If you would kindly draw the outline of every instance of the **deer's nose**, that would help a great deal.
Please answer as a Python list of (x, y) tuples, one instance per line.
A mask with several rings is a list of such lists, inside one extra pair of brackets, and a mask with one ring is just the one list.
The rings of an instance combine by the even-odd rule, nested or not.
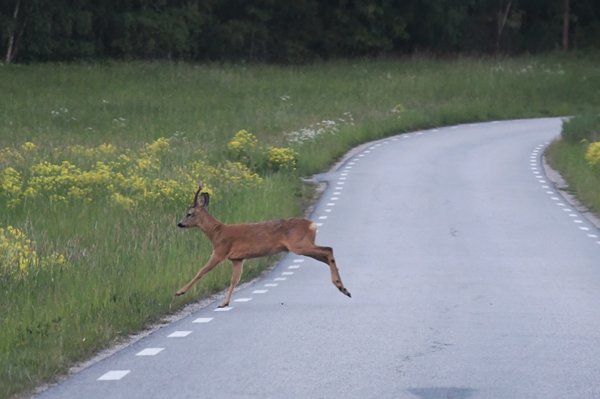
[(181, 228), (186, 227), (180, 222), (176, 225)]

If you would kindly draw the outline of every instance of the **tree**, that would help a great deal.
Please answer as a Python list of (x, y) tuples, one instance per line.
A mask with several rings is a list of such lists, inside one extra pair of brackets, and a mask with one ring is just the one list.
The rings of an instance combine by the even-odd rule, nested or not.
[(23, 62), (66, 61), (86, 59), (166, 59), (203, 61), (212, 60), (286, 62), (305, 62), (318, 58), (358, 57), (425, 52), (437, 54), (470, 53), (532, 53), (562, 48), (600, 48), (600, 0), (296, 0), (292, 2), (272, 0), (0, 0), (0, 53), (6, 63)]
[(564, 0), (563, 5), (563, 14), (562, 37), (562, 49), (566, 52), (569, 48), (569, 31), (570, 9), (570, 0)]
[(511, 10), (512, 4), (512, 0), (508, 0), (506, 6), (503, 11), (498, 13), (497, 33), (496, 40), (496, 52), (499, 52), (500, 48), (500, 43), (501, 37), (505, 27)]
[(15, 58), (18, 51), (19, 47), (20, 40), (25, 28), (26, 20), (21, 18), (21, 0), (17, 0), (14, 6), (14, 10), (12, 14), (12, 21), (7, 21), (7, 27), (8, 25), (7, 34), (8, 38), (6, 55), (5, 56), (5, 62), (8, 64), (12, 63)]

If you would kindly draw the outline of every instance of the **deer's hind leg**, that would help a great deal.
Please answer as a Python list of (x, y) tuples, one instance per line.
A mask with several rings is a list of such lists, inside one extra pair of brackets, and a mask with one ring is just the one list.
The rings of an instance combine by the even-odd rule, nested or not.
[(332, 283), (345, 295), (351, 297), (350, 293), (343, 285), (333, 254), (332, 248), (314, 245), (314, 233), (313, 236), (306, 239), (299, 243), (287, 246), (289, 250), (297, 254), (311, 257), (326, 264), (330, 267)]

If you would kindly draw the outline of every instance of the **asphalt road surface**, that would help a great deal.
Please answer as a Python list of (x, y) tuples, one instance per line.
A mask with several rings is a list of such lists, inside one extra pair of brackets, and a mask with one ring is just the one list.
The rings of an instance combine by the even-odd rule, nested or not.
[(316, 243), (333, 246), (342, 279), (353, 298), (344, 297), (330, 282), (328, 268), (314, 260), (289, 254), (269, 275), (235, 293), (231, 309), (215, 311), (218, 302), (158, 331), (78, 373), (39, 395), (43, 398), (395, 398), (427, 399), (450, 398), (600, 398), (600, 232), (558, 194), (540, 166), (543, 148), (560, 133), (560, 119), (540, 119), (462, 125), (401, 135), (370, 144), (322, 178), (330, 182), (311, 218), (321, 224)]

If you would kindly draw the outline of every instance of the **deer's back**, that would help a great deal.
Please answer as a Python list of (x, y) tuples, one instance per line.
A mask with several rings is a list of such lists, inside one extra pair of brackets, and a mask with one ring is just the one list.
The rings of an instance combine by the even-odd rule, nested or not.
[(310, 226), (314, 223), (308, 219), (300, 218), (292, 218), (288, 219), (279, 219), (256, 223), (232, 224), (224, 225), (218, 237), (216, 237), (217, 241), (222, 241), (223, 247), (228, 249), (226, 257), (230, 259), (245, 259), (269, 255), (288, 250), (288, 243), (294, 241), (301, 240), (312, 231)]

